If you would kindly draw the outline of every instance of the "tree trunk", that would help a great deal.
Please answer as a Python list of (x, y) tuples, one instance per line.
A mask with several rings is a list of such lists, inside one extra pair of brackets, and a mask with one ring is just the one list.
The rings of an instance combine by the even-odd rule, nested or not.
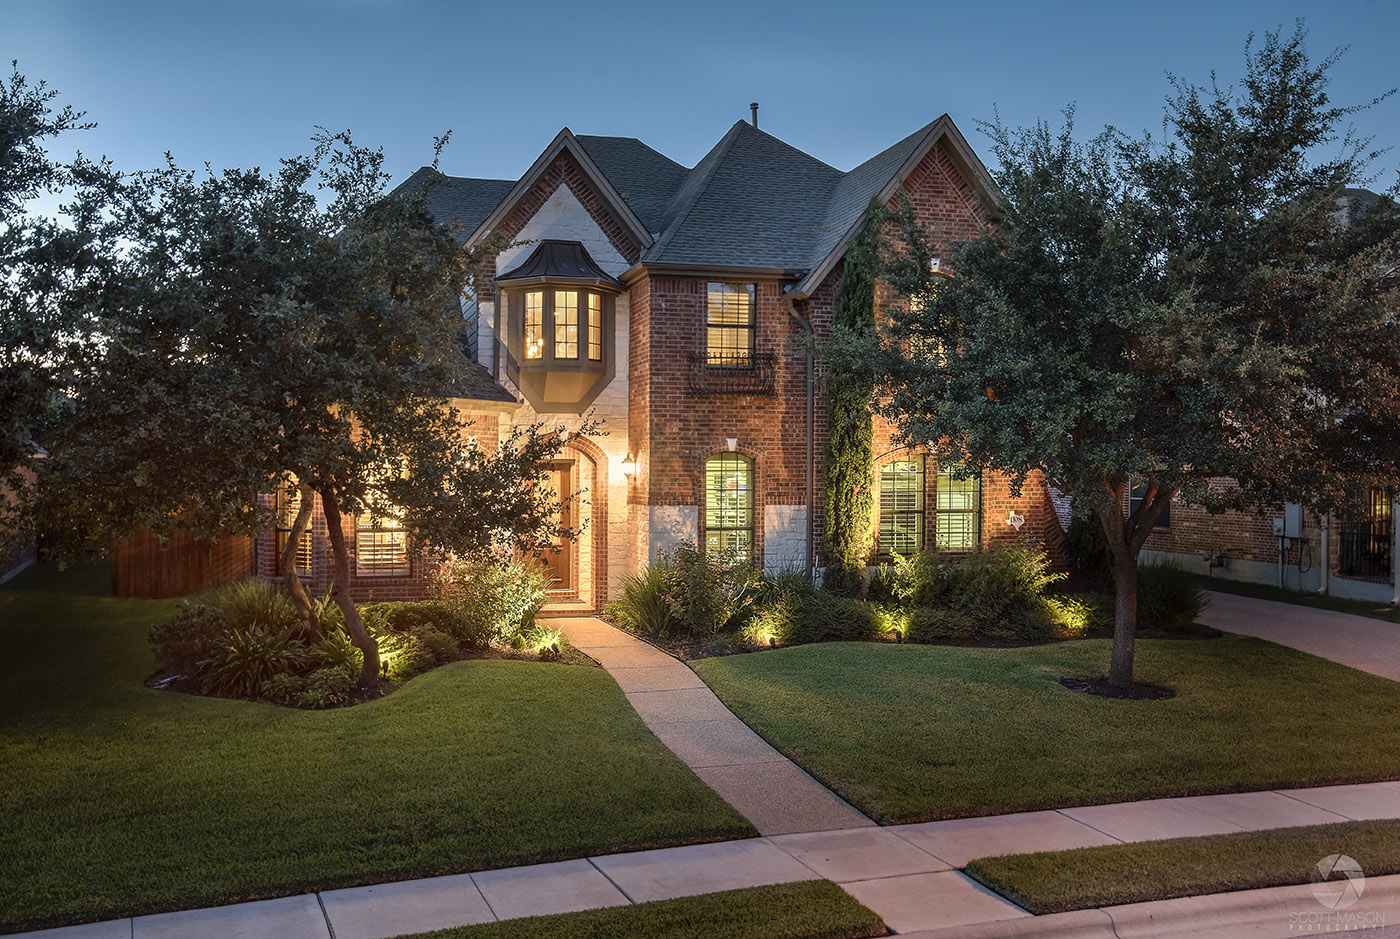
[(370, 689), (378, 686), (380, 662), (377, 641), (369, 634), (351, 597), (350, 588), (350, 557), (341, 524), (341, 516), (337, 499), (327, 486), (320, 493), (328, 530), (328, 537), (334, 558), (333, 595), (344, 616), (347, 632), (353, 645), (363, 652), (363, 664), (359, 681), (360, 688)]
[(305, 625), (309, 639), (314, 642), (320, 640), (320, 624), (300, 578), (296, 564), (297, 550), (304, 533), (309, 526), (314, 505), (314, 491), (309, 484), (301, 483), (299, 487), (299, 504), (298, 511), (291, 525), (288, 539), (282, 550), (279, 560), (279, 568), (283, 573), (284, 585), (299, 616)]
[(1114, 635), (1109, 674), (1109, 684), (1117, 688), (1131, 687), (1133, 680), (1133, 667), (1137, 621), (1137, 584), (1138, 576), (1137, 553), (1124, 545), (1124, 551), (1114, 551), (1115, 575), (1115, 612)]

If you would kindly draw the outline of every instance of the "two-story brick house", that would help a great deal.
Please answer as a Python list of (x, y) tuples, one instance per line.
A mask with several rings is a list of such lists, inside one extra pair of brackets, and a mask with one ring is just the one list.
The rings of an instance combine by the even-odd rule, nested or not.
[[(465, 366), (455, 402), (472, 417), (478, 441), (490, 447), (517, 425), (543, 419), (567, 433), (590, 415), (602, 421), (606, 436), (570, 439), (550, 475), (561, 491), (581, 493), (569, 522), (584, 526), (584, 536), (547, 559), (558, 609), (596, 609), (617, 593), (619, 581), (661, 550), (683, 542), (738, 548), (768, 569), (816, 566), (822, 519), (821, 465), (827, 410), (820, 362), (809, 361), (809, 333), (824, 334), (831, 322), (845, 251), (872, 197), (891, 205), (902, 190), (941, 239), (973, 237), (981, 227), (979, 192), (990, 186), (986, 169), (946, 114), (845, 173), (741, 120), (693, 168), (686, 168), (633, 138), (585, 136), (562, 130), (518, 180), (454, 178), (423, 167), (401, 187), (426, 186), (431, 209), (443, 220), (457, 219), (466, 245), (496, 232), (514, 244), (493, 258), (465, 307), (475, 362)], [(876, 419), (877, 552), (910, 551), (928, 544), (959, 552), (1026, 533), (1057, 543), (1059, 528), (1046, 490), (1037, 480), (1014, 499), (998, 477), (960, 481), (944, 467), (895, 446), (891, 429)], [(417, 596), (427, 572), (391, 519), (354, 519), (355, 591), (362, 599)], [(318, 511), (301, 557), (317, 590), (330, 579), (323, 519)], [(256, 569), (273, 575), (282, 532), (258, 541)]]

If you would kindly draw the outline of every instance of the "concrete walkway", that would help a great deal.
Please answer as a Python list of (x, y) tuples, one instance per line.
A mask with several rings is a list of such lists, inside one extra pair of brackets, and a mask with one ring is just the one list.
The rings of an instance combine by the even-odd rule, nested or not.
[[(375, 939), (447, 927), (703, 894), (724, 890), (820, 878), (833, 880), (878, 914), (897, 933), (936, 936), (1113, 936), (1167, 935), (1161, 920), (1187, 918), (1198, 908), (1194, 931), (1207, 935), (1285, 936), (1289, 930), (1225, 932), (1229, 915), (1244, 922), (1263, 908), (1242, 906), (1239, 893), (1094, 911), (1035, 917), (965, 877), (959, 869), (975, 857), (1363, 819), (1400, 818), (1400, 782), (1155, 800), (893, 826), (801, 833), (612, 855), (493, 871), (398, 882), (212, 908), (160, 914), (25, 934), (30, 939)], [(1282, 897), (1304, 915), (1326, 910), (1291, 887)], [(1373, 879), (1396, 887), (1389, 895), (1368, 884), (1367, 894), (1400, 900), (1399, 877)], [(1276, 919), (1258, 920), (1271, 930)]]
[(786, 758), (728, 710), (689, 667), (668, 654), (594, 617), (552, 619), (571, 644), (601, 663), (614, 678), (649, 728), (709, 786), (753, 823), (762, 835), (772, 835), (863, 827), (875, 824)]
[(1219, 629), (1265, 639), (1393, 680), (1400, 681), (1400, 624), (1371, 618), (1294, 604), (1210, 591), (1211, 604), (1198, 621)]

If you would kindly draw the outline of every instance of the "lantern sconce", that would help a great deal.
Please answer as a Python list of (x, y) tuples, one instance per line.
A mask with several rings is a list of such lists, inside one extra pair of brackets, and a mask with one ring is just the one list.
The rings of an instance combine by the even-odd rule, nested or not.
[(637, 468), (637, 463), (634, 457), (630, 456), (625, 456), (621, 463), (621, 469), (625, 477), (630, 479), (636, 474)]

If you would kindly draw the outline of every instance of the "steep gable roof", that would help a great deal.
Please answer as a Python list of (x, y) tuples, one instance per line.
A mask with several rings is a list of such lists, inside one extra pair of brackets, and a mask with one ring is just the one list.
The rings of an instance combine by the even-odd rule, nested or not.
[[(468, 241), (483, 236), (499, 223), (558, 154), (568, 149), (603, 198), (642, 243), (642, 266), (782, 271), (801, 279), (788, 292), (806, 297), (839, 261), (862, 221), (871, 197), (886, 203), (923, 158), (941, 142), (946, 142), (960, 169), (985, 196), (996, 197), (990, 175), (946, 114), (845, 173), (744, 121), (738, 121), (695, 166), (689, 170), (633, 137), (574, 135), (566, 127), (518, 181), (457, 179), (438, 174), (428, 193), (433, 210), (475, 225)], [(401, 185), (408, 186), (430, 171), (425, 167)]]
[(533, 185), (560, 154), (566, 151), (572, 156), (594, 190), (645, 249), (655, 241), (652, 234), (583, 146), (566, 126), (483, 220), (467, 240), (473, 243), (490, 232), (530, 190)]

